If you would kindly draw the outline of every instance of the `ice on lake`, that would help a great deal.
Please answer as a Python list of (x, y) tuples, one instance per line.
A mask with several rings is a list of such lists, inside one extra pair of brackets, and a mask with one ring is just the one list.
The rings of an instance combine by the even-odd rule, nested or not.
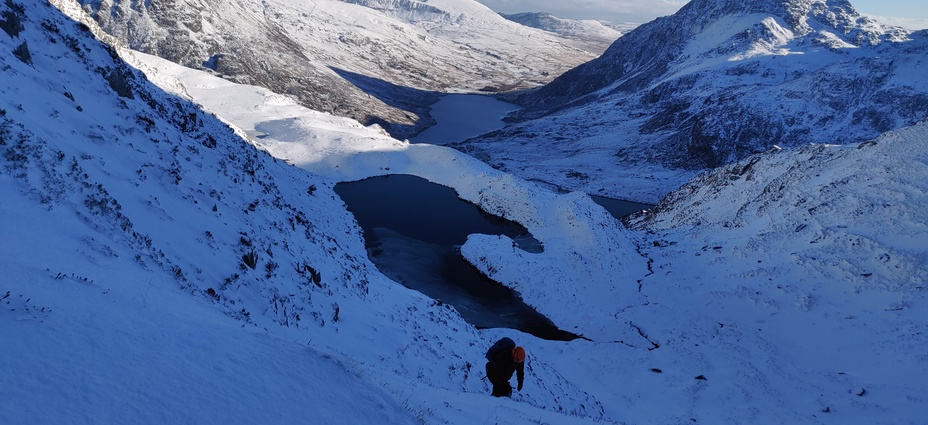
[(430, 114), (438, 123), (409, 139), (414, 143), (427, 143), (437, 145), (443, 145), (468, 139), (502, 128), (506, 124), (501, 120), (509, 113), (521, 108), (517, 105), (501, 101), (488, 95), (470, 94), (454, 94), (444, 96), (436, 103), (432, 107)]

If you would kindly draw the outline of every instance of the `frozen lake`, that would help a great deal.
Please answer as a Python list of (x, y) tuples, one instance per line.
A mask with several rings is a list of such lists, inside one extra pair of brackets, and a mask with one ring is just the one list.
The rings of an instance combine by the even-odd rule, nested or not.
[(612, 215), (618, 219), (622, 219), (624, 216), (643, 210), (653, 208), (655, 205), (622, 200), (591, 195), (592, 200), (606, 209)]
[(461, 141), (502, 128), (506, 125), (501, 119), (510, 112), (520, 109), (518, 105), (504, 102), (487, 95), (471, 94), (450, 94), (442, 97), (438, 102), (433, 105), (430, 114), (438, 122), (409, 140), (414, 143), (425, 143), (440, 145)]
[[(410, 175), (389, 175), (336, 184), (335, 189), (362, 227), (369, 257), (379, 270), (395, 281), (437, 300), (454, 306), (466, 321), (478, 328), (513, 328), (545, 339), (570, 340), (578, 336), (559, 329), (548, 319), (524, 303), (516, 293), (483, 275), (460, 255), (460, 248), (473, 233), (506, 235), (513, 239), (518, 247), (528, 252), (540, 252), (544, 248), (521, 225), (484, 212), (472, 203), (461, 200), (453, 189)], [(439, 123), (410, 140), (417, 143), (446, 144), (464, 140), (504, 127), (501, 118), (519, 107), (484, 95), (446, 95), (432, 107), (432, 115)], [(594, 196), (595, 201), (601, 204), (617, 218), (649, 206)]]
[(389, 175), (336, 184), (335, 190), (344, 201), (363, 229), (369, 257), (381, 272), (403, 285), (455, 307), (466, 321), (478, 328), (514, 328), (545, 339), (570, 340), (578, 336), (560, 330), (548, 319), (522, 302), (521, 298), (508, 288), (485, 277), (462, 257), (458, 249), (472, 233), (508, 235), (527, 252), (539, 252), (543, 248), (521, 225), (483, 212), (474, 204), (461, 200), (454, 190), (411, 175)]

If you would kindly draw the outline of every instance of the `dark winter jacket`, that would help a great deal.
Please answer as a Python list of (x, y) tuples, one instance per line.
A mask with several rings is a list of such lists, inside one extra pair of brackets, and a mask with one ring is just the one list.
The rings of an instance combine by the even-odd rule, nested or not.
[(508, 382), (511, 378), (516, 371), (518, 386), (521, 390), (524, 378), (524, 363), (517, 363), (513, 358), (512, 349), (501, 349), (496, 352), (487, 364), (487, 374), (489, 381), (495, 385), (499, 383)]

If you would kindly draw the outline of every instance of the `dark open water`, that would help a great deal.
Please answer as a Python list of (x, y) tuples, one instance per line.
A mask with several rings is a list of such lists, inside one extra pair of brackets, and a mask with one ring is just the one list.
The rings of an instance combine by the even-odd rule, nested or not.
[(483, 275), (460, 255), (459, 248), (472, 233), (508, 235), (528, 252), (539, 252), (543, 247), (520, 224), (482, 212), (476, 205), (459, 198), (454, 190), (411, 175), (390, 175), (335, 185), (335, 189), (362, 227), (369, 256), (374, 264), (386, 275), (410, 288), (455, 307), (466, 321), (478, 328), (513, 328), (542, 338), (554, 340), (572, 340), (579, 336), (559, 329), (548, 319), (523, 302), (517, 293)]

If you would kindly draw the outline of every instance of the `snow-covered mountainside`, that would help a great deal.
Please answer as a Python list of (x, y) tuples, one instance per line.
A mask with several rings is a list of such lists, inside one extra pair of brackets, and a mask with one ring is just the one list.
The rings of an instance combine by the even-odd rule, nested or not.
[(523, 25), (562, 35), (573, 42), (577, 47), (584, 50), (601, 54), (617, 39), (622, 36), (622, 32), (599, 21), (591, 20), (580, 20), (559, 18), (548, 13), (536, 12), (527, 12), (512, 14), (500, 14), (505, 18)]
[[(748, 338), (732, 350), (745, 350), (756, 355), (753, 365), (734, 364), (717, 372), (737, 375), (738, 381), (781, 391), (807, 394), (806, 404), (822, 404), (815, 423), (921, 423), (928, 410), (922, 375), (914, 372), (928, 366), (922, 345), (926, 343), (928, 310), (928, 214), (925, 177), (928, 172), (928, 122), (923, 122), (857, 145), (812, 145), (792, 150), (775, 149), (702, 175), (666, 197), (655, 209), (628, 219), (632, 227), (647, 232), (649, 241), (642, 251), (655, 261), (651, 265), (653, 274), (642, 280), (642, 293), (664, 304), (648, 314), (674, 308), (711, 313), (703, 325), (680, 323), (680, 328), (714, 328), (719, 336), (732, 332)], [(699, 350), (705, 343), (697, 336), (680, 332), (676, 337)], [(818, 377), (819, 383), (810, 385), (814, 379), (790, 377), (802, 369)], [(824, 388), (834, 383), (847, 389), (842, 398)], [(783, 358), (767, 357), (779, 350), (793, 351)], [(750, 405), (734, 402), (732, 409), (743, 409)], [(890, 386), (899, 389), (900, 398), (894, 399)], [(770, 409), (791, 409), (773, 402)], [(776, 370), (774, 379), (760, 369)]]
[[(595, 205), (579, 193), (555, 196), (505, 174), (490, 172), (487, 167), (439, 146), (410, 145), (382, 138), (372, 131), (347, 125), (348, 120), (304, 110), (272, 93), (218, 82), (216, 78), (148, 59), (149, 75), (178, 93), (184, 93), (241, 128), (275, 156), (311, 171), (345, 181), (386, 173), (415, 174), (456, 189), (461, 197), (526, 225), (546, 246), (543, 254), (525, 254), (504, 237), (472, 235), (461, 251), (484, 272), (520, 291), (524, 299), (561, 325), (593, 339), (562, 344), (532, 341), (535, 357), (542, 357), (565, 378), (602, 403), (605, 423), (849, 423), (853, 422), (918, 424), (924, 415), (926, 383), (909, 371), (923, 369), (928, 302), (922, 283), (928, 234), (925, 203), (928, 136), (923, 125), (894, 132), (862, 147), (817, 146), (819, 158), (839, 158), (806, 167), (806, 153), (771, 155), (777, 161), (749, 159), (728, 172), (696, 183), (707, 194), (721, 192), (724, 196), (674, 194), (655, 213), (668, 219), (635, 224), (638, 234), (623, 236)], [(758, 218), (742, 215), (737, 228), (717, 212), (742, 208), (759, 211)], [(501, 423), (532, 422), (533, 417), (488, 415)], [(454, 417), (453, 423), (486, 423), (487, 416)], [(701, 222), (672, 219), (679, 210), (681, 217), (708, 217)], [(790, 205), (804, 198), (812, 213)], [(823, 236), (810, 239), (802, 224)], [(884, 238), (874, 239), (882, 229), (895, 229)], [(462, 394), (444, 396), (456, 406)], [(447, 410), (435, 409), (438, 418), (449, 414)], [(886, 187), (893, 192), (874, 191), (872, 186)], [(782, 215), (770, 207), (784, 207)]]
[[(763, 269), (765, 274), (784, 272), (790, 263), (803, 264), (803, 271), (811, 275), (799, 279), (811, 282), (840, 279), (843, 290), (870, 288), (902, 292), (928, 289), (928, 240), (924, 236), (928, 228), (928, 211), (921, 207), (925, 204), (923, 176), (928, 172), (928, 120), (917, 125), (887, 133), (876, 139), (855, 145), (811, 145), (793, 149), (775, 149), (701, 175), (666, 197), (653, 209), (627, 219), (633, 228), (659, 233), (670, 232), (693, 236), (684, 243), (734, 251), (745, 261), (745, 267)], [(770, 245), (788, 243), (792, 244), (775, 263), (752, 264), (748, 260), (758, 251), (769, 252)]]
[[(925, 290), (928, 136), (924, 123), (888, 133), (871, 143), (772, 152), (707, 175), (624, 227), (582, 193), (556, 194), (443, 146), (408, 144), (350, 119), (307, 109), (290, 97), (255, 86), (240, 85), (154, 57), (101, 44), (102, 32), (74, 1), (1, 1), (0, 13), (0, 274), (0, 424), (197, 423), (651, 424), (656, 423), (922, 424), (928, 412), (925, 347), (928, 343), (928, 295)], [(507, 329), (475, 330), (451, 307), (392, 282), (368, 261), (359, 229), (332, 189), (335, 182), (389, 173), (411, 173), (450, 187), (487, 211), (522, 223), (544, 246), (544, 253), (525, 253), (506, 237), (472, 234), (460, 250), (479, 269), (521, 292), (525, 301), (564, 327), (590, 339), (547, 341)], [(511, 399), (491, 398), (483, 374), (483, 352), (490, 343), (503, 335), (513, 337), (528, 350), (525, 388)]]
[[(296, 168), (247, 142), (247, 136), (185, 99), (163, 91), (119, 58), (123, 52), (92, 37), (103, 34), (91, 19), (82, 24), (60, 13), (84, 20), (80, 6), (68, 0), (21, 2), (0, 2), (0, 191), (0, 270), (4, 277), (0, 284), (0, 423), (167, 423), (298, 422), (310, 417), (325, 423), (415, 423), (417, 419), (441, 423), (484, 423), (488, 404), (509, 423), (528, 423), (531, 417), (562, 423), (594, 423), (605, 415), (600, 401), (564, 377), (548, 356), (533, 357), (556, 344), (506, 330), (476, 331), (450, 306), (409, 290), (384, 276), (369, 262), (358, 226), (331, 188), (337, 180)], [(502, 335), (514, 336), (530, 349), (529, 380), (519, 402), (490, 399), (482, 370), (484, 349)], [(471, 186), (489, 201), (508, 206), (498, 193), (524, 184), (484, 166), (452, 149), (432, 147), (476, 176)], [(378, 143), (407, 145), (350, 120), (316, 112), (311, 123), (333, 142), (361, 148), (367, 136)], [(630, 249), (631, 240), (621, 225), (609, 222), (601, 237)], [(275, 94), (261, 99), (262, 107), (296, 105), (290, 98)], [(447, 172), (433, 149), (423, 163)], [(269, 131), (289, 115), (264, 123)], [(355, 169), (384, 171), (378, 163)], [(633, 270), (615, 262), (611, 270)], [(496, 182), (496, 192), (483, 186)], [(594, 211), (602, 221), (609, 215)]]
[(212, 70), (232, 81), (262, 86), (297, 98), (307, 107), (357, 119), (365, 124), (378, 123), (398, 138), (406, 137), (433, 123), (426, 113), (437, 92), (452, 90), (477, 91), (498, 91), (539, 86), (570, 68), (595, 57), (598, 52), (586, 52), (571, 46), (555, 34), (528, 28), (506, 20), (473, 0), (436, 0), (425, 2), (410, 0), (316, 0), (311, 2), (291, 0), (181, 0), (150, 2), (119, 0), (80, 0), (103, 28), (133, 49), (160, 56), (189, 67)]
[(623, 36), (601, 57), (567, 72), (549, 84), (524, 96), (518, 101), (527, 107), (517, 117), (528, 121), (467, 144), (463, 149), (505, 170), (567, 188), (653, 202), (703, 169), (719, 166), (778, 145), (786, 148), (815, 142), (856, 143), (925, 118), (928, 107), (928, 75), (920, 69), (928, 57), (928, 33), (884, 27), (858, 14), (845, 0), (736, 1), (722, 0), (693, 0), (673, 16), (657, 19)]

